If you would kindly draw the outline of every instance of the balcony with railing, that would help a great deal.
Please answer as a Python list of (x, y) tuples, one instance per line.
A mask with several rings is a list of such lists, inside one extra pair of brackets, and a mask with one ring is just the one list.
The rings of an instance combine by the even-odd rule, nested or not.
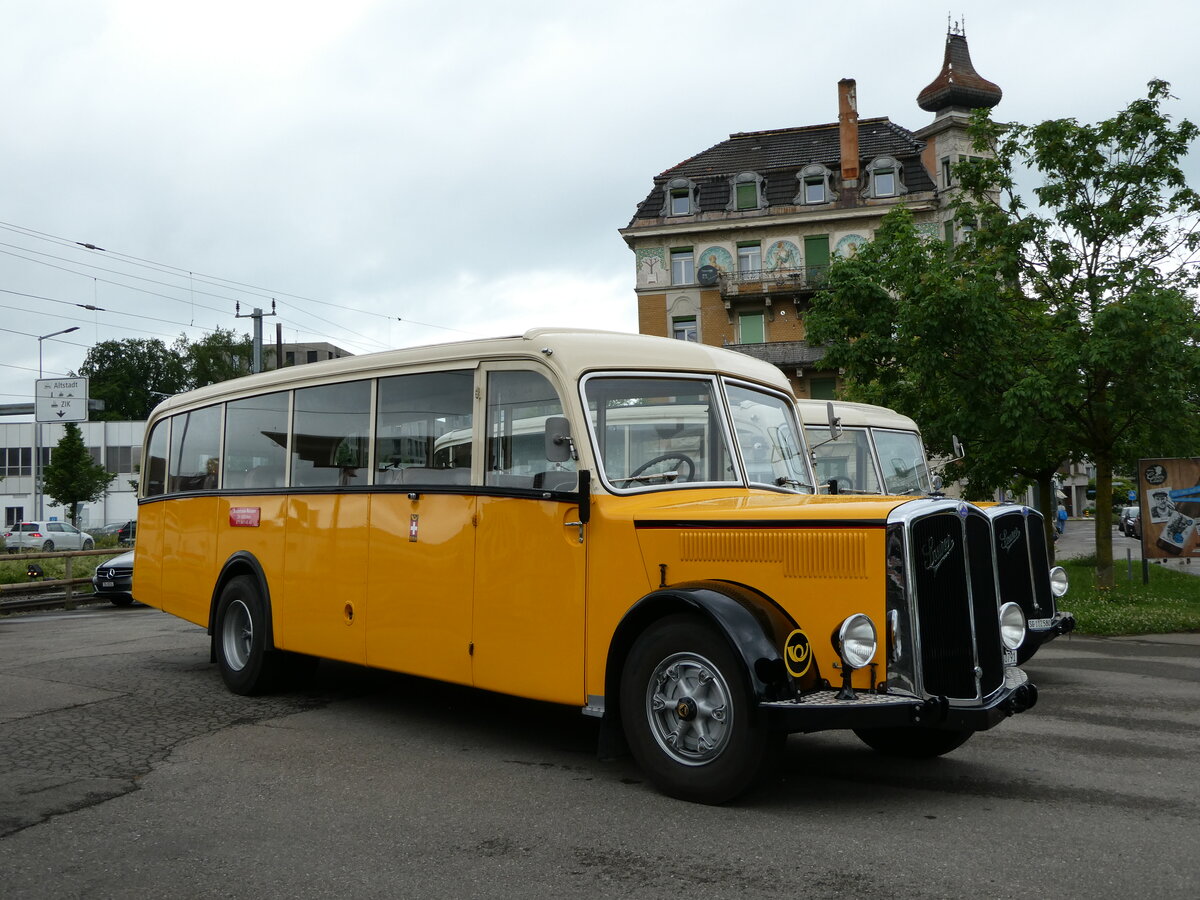
[(824, 286), (829, 270), (827, 265), (802, 267), (766, 269), (754, 269), (732, 272), (720, 272), (719, 285), (722, 297), (758, 297), (781, 293), (792, 294), (812, 294)]

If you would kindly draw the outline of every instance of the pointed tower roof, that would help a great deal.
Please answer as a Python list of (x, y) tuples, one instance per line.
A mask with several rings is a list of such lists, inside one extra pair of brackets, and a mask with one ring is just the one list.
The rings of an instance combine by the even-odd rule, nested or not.
[(918, 94), (917, 103), (924, 110), (937, 113), (952, 107), (969, 109), (994, 107), (999, 103), (1003, 95), (1000, 87), (985, 79), (976, 72), (971, 61), (965, 31), (952, 28), (947, 35), (943, 66), (938, 76)]

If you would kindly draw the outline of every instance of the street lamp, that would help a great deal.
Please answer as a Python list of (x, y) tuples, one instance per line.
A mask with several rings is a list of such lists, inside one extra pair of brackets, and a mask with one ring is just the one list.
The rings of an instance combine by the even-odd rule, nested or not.
[[(40, 521), (43, 516), (41, 481), (42, 468), (41, 463), (41, 422), (36, 418), (37, 393), (35, 388), (35, 396), (34, 400), (35, 408), (35, 454), (33, 471), (34, 475), (34, 503), (35, 519)], [(43, 376), (43, 363), (42, 342), (48, 339), (73, 332), (78, 330), (79, 326), (72, 327), (51, 333), (37, 338), (38, 342), (39, 362), (38, 376), (39, 382)]]

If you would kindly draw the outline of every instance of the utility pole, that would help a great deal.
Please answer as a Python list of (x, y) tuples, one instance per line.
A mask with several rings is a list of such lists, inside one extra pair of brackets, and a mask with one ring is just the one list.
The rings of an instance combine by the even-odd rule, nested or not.
[(262, 322), (263, 316), (276, 316), (275, 301), (272, 299), (270, 313), (264, 313), (261, 308), (254, 308), (252, 313), (244, 315), (240, 313), (240, 302), (235, 305), (235, 318), (252, 318), (254, 321), (252, 335), (252, 350), (251, 373), (257, 373), (262, 371), (262, 347), (263, 341)]

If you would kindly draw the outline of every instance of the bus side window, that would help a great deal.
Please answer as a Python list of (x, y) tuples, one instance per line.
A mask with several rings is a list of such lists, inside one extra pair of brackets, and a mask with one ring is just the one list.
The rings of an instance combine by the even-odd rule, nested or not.
[(489, 372), (487, 383), (487, 455), (485, 481), (488, 486), (523, 488), (541, 490), (574, 490), (576, 481), (574, 459), (551, 463), (546, 456), (545, 434), (547, 417), (563, 415), (563, 407), (556, 389), (546, 377), (535, 371), (502, 370)]
[(375, 484), (468, 484), (470, 480), (474, 389), (474, 370), (456, 370), (389, 377), (379, 380), (375, 437)]
[(168, 492), (182, 492), (215, 489), (219, 483), (219, 443), (223, 405), (214, 405), (173, 417), (172, 421)]
[(357, 381), (300, 389), (295, 392), (293, 432), (291, 436), (291, 482), (293, 486), (341, 486), (367, 483), (367, 443), (361, 436), (369, 431), (371, 382)]

